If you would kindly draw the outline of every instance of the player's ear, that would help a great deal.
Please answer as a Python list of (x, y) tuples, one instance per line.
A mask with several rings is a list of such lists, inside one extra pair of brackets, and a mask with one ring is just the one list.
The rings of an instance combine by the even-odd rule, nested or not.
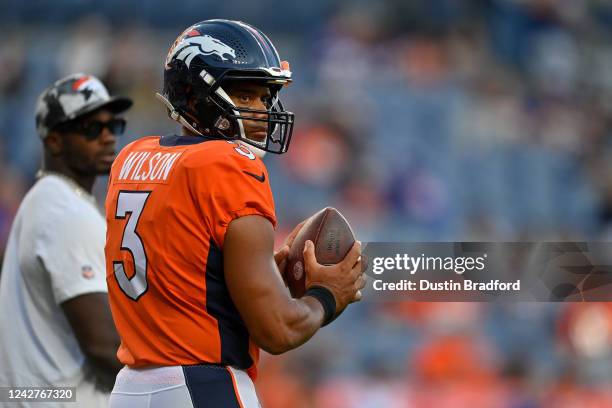
[(51, 155), (60, 155), (63, 150), (64, 138), (56, 131), (50, 131), (47, 136), (44, 140), (45, 149), (51, 153)]

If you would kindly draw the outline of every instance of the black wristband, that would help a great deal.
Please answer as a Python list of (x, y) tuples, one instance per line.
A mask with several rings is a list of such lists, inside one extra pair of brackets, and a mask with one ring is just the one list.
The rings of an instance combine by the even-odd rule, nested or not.
[(324, 310), (324, 319), (323, 323), (321, 327), (325, 326), (334, 320), (336, 312), (336, 302), (334, 297), (331, 291), (325, 287), (313, 285), (305, 292), (304, 296), (309, 296), (313, 297), (319, 301), (322, 305)]

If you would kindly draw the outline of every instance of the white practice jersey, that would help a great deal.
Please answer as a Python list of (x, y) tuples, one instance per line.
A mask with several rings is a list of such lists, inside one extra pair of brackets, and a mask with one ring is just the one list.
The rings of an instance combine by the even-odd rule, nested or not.
[[(0, 277), (0, 387), (51, 386), (76, 387), (76, 403), (23, 403), (19, 404), (0, 402), (0, 407), (99, 407), (108, 405), (108, 395), (96, 389), (82, 352), (60, 305), (71, 298), (88, 293), (106, 292), (104, 251), (106, 223), (95, 204), (66, 180), (56, 175), (47, 175), (38, 180), (23, 200), (12, 226)], [(96, 318), (92, 311), (92, 319)]]

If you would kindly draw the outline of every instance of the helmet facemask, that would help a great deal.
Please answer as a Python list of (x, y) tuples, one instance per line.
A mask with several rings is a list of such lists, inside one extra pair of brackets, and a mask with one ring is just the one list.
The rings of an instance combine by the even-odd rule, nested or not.
[[(198, 77), (180, 84), (175, 83), (164, 93), (173, 98), (168, 98), (164, 101), (169, 108), (171, 117), (201, 136), (214, 138), (221, 137), (228, 140), (239, 140), (264, 151), (279, 154), (285, 153), (288, 149), (292, 134), (294, 121), (294, 114), (285, 110), (278, 96), (279, 92), (288, 81), (256, 72), (229, 71), (224, 73), (216, 80), (203, 68)], [(269, 87), (271, 96), (270, 101), (266, 105), (266, 110), (253, 109), (238, 107), (222, 85), (232, 82), (245, 81), (253, 82)], [(261, 141), (248, 137), (243, 121), (260, 122), (265, 123), (267, 130), (265, 138)], [(169, 90), (175, 91), (181, 89), (180, 95), (168, 95)], [(167, 100), (174, 100), (175, 104), (171, 106)], [(182, 78), (190, 78), (188, 74)]]
[[(264, 151), (280, 154), (287, 151), (293, 130), (294, 114), (285, 110), (278, 96), (282, 85), (277, 83), (274, 78), (254, 76), (241, 76), (228, 75), (227, 79), (222, 78), (210, 87), (207, 96), (208, 105), (203, 109), (210, 110), (210, 104), (214, 105), (213, 109), (221, 114), (212, 122), (216, 132), (228, 139), (237, 139)], [(268, 87), (270, 91), (270, 97), (265, 110), (240, 107), (233, 102), (224, 85), (230, 81), (234, 82), (245, 81)], [(245, 121), (252, 122), (257, 122), (266, 127), (266, 136), (260, 140), (249, 136)]]

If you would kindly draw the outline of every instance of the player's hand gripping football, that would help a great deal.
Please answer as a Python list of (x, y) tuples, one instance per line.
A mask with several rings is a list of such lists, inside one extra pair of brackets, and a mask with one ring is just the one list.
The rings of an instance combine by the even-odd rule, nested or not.
[(284, 242), (281, 246), (279, 250), (274, 253), (274, 258), (279, 270), (286, 285), (288, 284), (285, 277), (286, 269), (287, 258), (289, 254), (291, 245), (292, 245), (295, 238), (307, 220), (307, 219), (299, 223), (286, 238)]
[(361, 290), (366, 285), (365, 263), (361, 255), (361, 243), (357, 240), (351, 249), (340, 263), (333, 265), (327, 266), (319, 264), (316, 259), (313, 241), (307, 240), (303, 251), (306, 279), (306, 289), (316, 285), (324, 287), (331, 291), (334, 296), (336, 303), (336, 316), (340, 314), (350, 303), (361, 300)]

